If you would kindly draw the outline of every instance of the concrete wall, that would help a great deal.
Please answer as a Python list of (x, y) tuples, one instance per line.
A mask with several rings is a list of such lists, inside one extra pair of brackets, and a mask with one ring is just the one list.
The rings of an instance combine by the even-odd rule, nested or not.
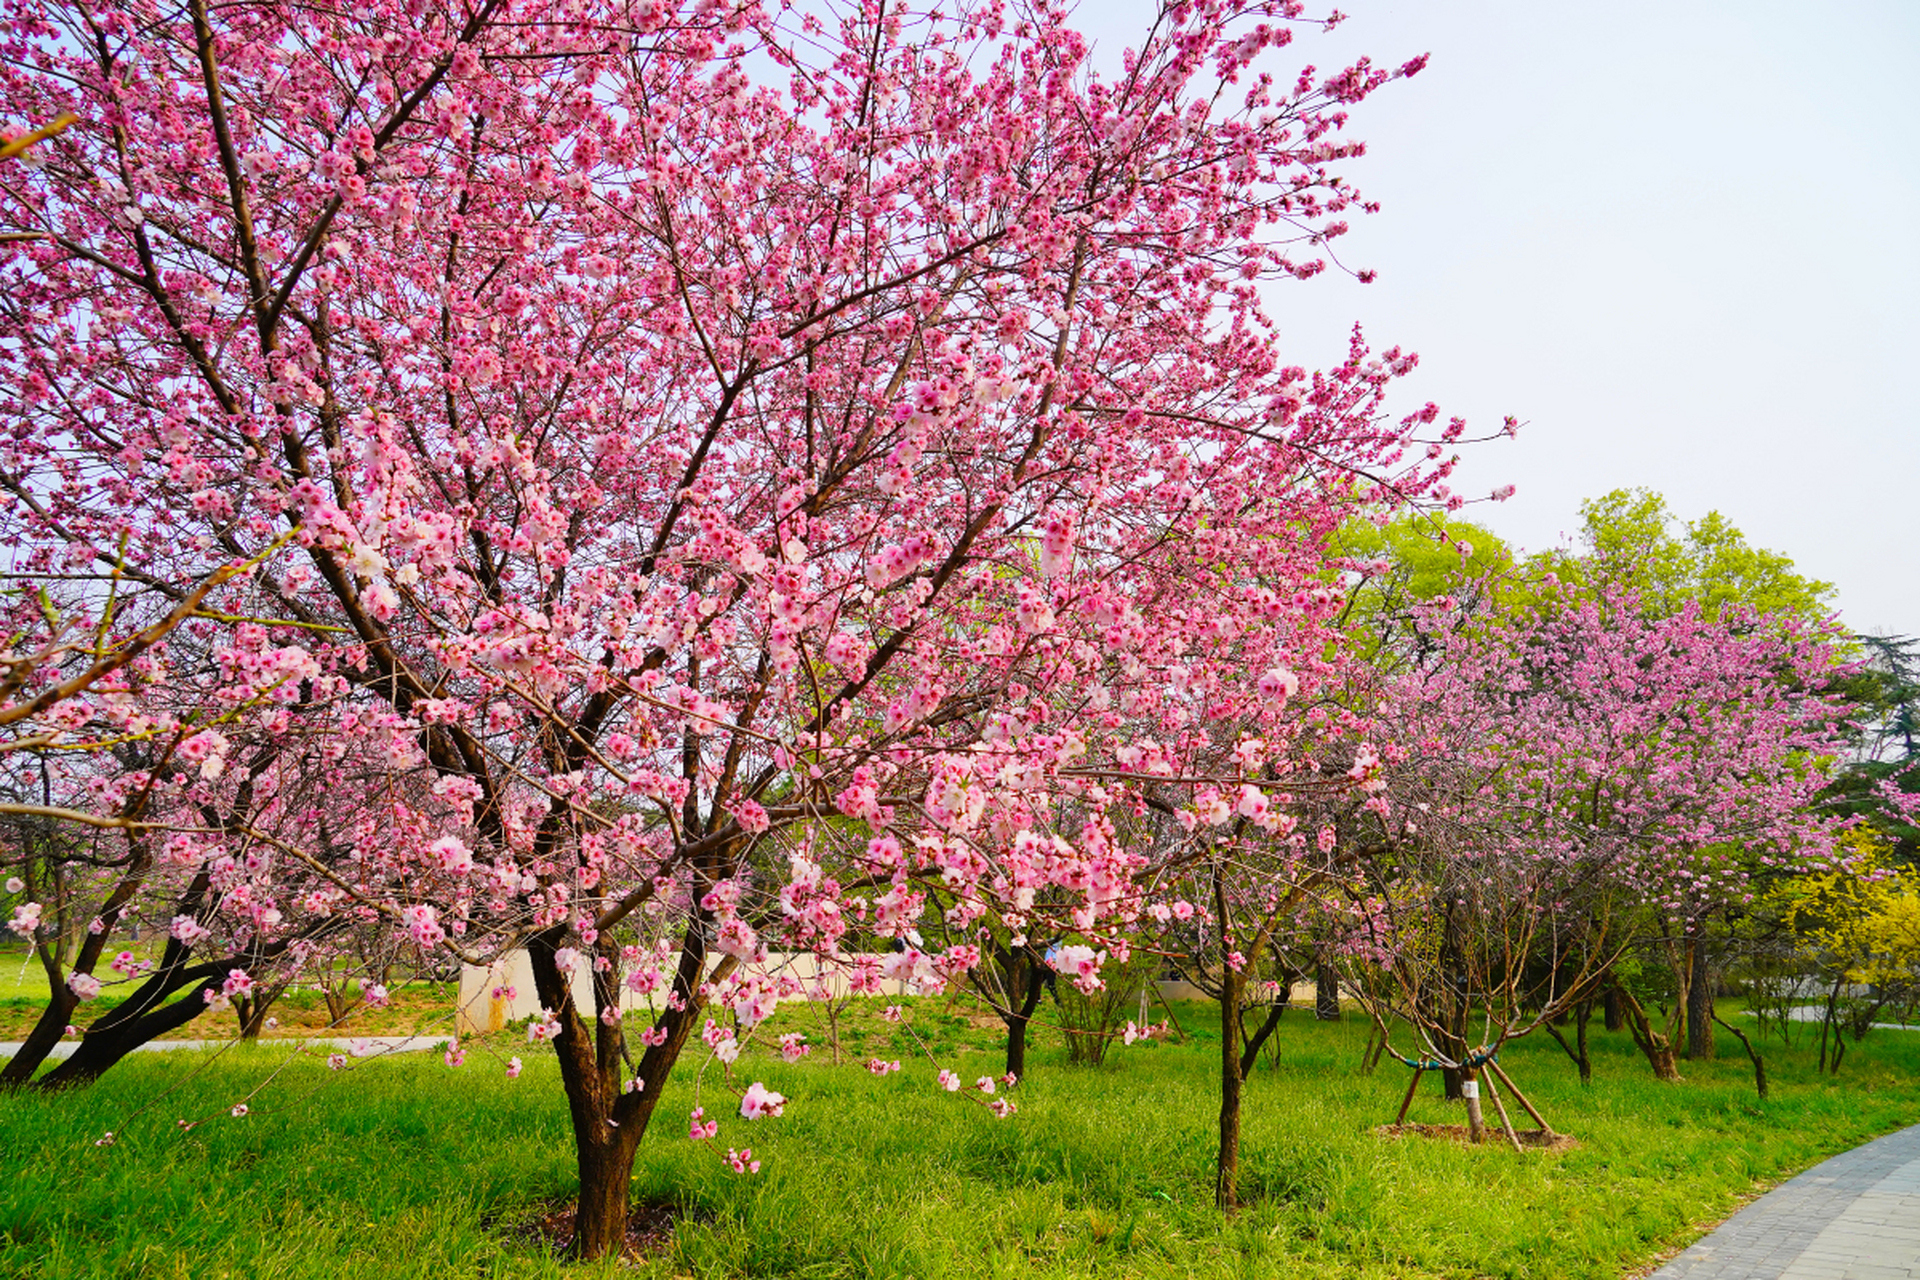
[[(457, 1025), (459, 1035), (499, 1030), (511, 1023), (537, 1016), (540, 1011), (528, 953), (516, 949), (487, 966), (465, 966), (461, 976)], [(836, 965), (823, 971), (818, 958), (811, 953), (772, 952), (758, 972), (770, 976), (791, 976), (811, 990), (837, 999), (849, 994), (846, 976)], [(1161, 998), (1168, 1000), (1208, 1000), (1207, 993), (1183, 980), (1168, 980), (1157, 983)], [(583, 964), (571, 978), (576, 1007), (589, 1011), (593, 1006), (591, 975)], [(1288, 995), (1290, 1005), (1312, 1008), (1315, 993), (1312, 981), (1296, 982)], [(625, 1012), (649, 1010), (648, 998), (622, 987), (620, 1008)], [(889, 981), (880, 983), (880, 998), (897, 998), (909, 994), (905, 983)], [(516, 992), (512, 998), (493, 998), (493, 989), (510, 986)], [(788, 999), (819, 998), (804, 993)]]
[[(457, 1025), (460, 1034), (503, 1029), (507, 1024), (538, 1016), (540, 1009), (528, 953), (517, 949), (500, 957), (491, 966), (464, 966), (461, 977)], [(797, 979), (813, 993), (794, 996), (788, 999), (839, 998), (848, 994), (848, 979), (838, 966), (823, 967), (813, 953), (770, 952), (764, 966), (742, 967), (749, 973)], [(593, 1006), (591, 975), (584, 962), (572, 976), (572, 993), (577, 1008), (590, 1011)], [(649, 998), (622, 986), (620, 1007), (624, 1013), (649, 1010)], [(881, 981), (877, 998), (898, 998), (909, 993), (905, 982)], [(493, 998), (492, 991), (505, 986), (515, 989), (512, 997)], [(653, 999), (661, 1002), (669, 986), (665, 977)]]

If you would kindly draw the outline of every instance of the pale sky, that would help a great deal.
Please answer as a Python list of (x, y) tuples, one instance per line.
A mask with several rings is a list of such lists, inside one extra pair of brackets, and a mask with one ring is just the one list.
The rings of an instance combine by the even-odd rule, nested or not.
[[(1462, 512), (1527, 550), (1556, 546), (1576, 528), (1578, 501), (1622, 486), (1654, 488), (1683, 519), (1719, 510), (1757, 545), (1790, 555), (1803, 573), (1835, 583), (1844, 624), (1854, 630), (1920, 635), (1920, 540), (1913, 489), (1920, 476), (1920, 412), (1911, 387), (1920, 343), (1920, 1), (1564, 3), (1559, 0), (1340, 0), (1351, 19), (1331, 35), (1304, 31), (1282, 55), (1288, 75), (1309, 61), (1327, 73), (1366, 53), (1385, 67), (1429, 51), (1433, 62), (1414, 80), (1390, 84), (1356, 109), (1348, 135), (1368, 141), (1370, 154), (1342, 169), (1383, 211), (1356, 219), (1340, 250), (1348, 266), (1380, 270), (1371, 286), (1337, 275), (1276, 286), (1270, 300), (1291, 362), (1326, 365), (1342, 356), (1348, 326), (1362, 320), (1377, 349), (1396, 344), (1421, 353), (1421, 369), (1403, 384), (1407, 408), (1429, 399), (1489, 430), (1510, 412), (1527, 424), (1517, 439), (1468, 449), (1458, 476), (1463, 493), (1517, 484), (1513, 500)], [(1105, 64), (1145, 29), (1147, 0), (1084, 0), (1077, 16)]]

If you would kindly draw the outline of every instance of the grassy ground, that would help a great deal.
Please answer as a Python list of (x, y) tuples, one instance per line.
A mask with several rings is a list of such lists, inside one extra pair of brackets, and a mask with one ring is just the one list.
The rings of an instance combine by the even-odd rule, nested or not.
[[(1192, 1042), (1115, 1050), (1104, 1069), (1074, 1069), (1044, 1036), (1010, 1120), (939, 1090), (902, 1031), (861, 1012), (844, 1032), (847, 1066), (831, 1066), (816, 1010), (782, 1013), (819, 1046), (798, 1065), (745, 1055), (735, 1076), (763, 1080), (792, 1099), (784, 1118), (747, 1124), (710, 1072), (700, 1098), (723, 1123), (718, 1144), (687, 1141), (684, 1116), (694, 1100), (694, 1063), (684, 1063), (640, 1156), (636, 1195), (673, 1200), (684, 1212), (669, 1249), (635, 1268), (566, 1266), (527, 1241), (520, 1227), (575, 1185), (564, 1108), (552, 1059), (504, 1037), (452, 1071), (430, 1054), (371, 1061), (345, 1074), (287, 1055), (285, 1046), (133, 1059), (84, 1094), (9, 1097), (0, 1108), (0, 1143), (10, 1170), (0, 1191), (0, 1275), (210, 1277), (689, 1275), (704, 1277), (1451, 1277), (1618, 1276), (1689, 1240), (1755, 1187), (1920, 1116), (1920, 1033), (1878, 1032), (1851, 1051), (1839, 1081), (1815, 1079), (1807, 1051), (1770, 1050), (1774, 1098), (1757, 1104), (1744, 1056), (1688, 1065), (1684, 1084), (1655, 1083), (1623, 1037), (1595, 1034), (1596, 1084), (1585, 1090), (1551, 1041), (1511, 1046), (1502, 1061), (1578, 1148), (1552, 1154), (1375, 1135), (1405, 1087), (1402, 1068), (1357, 1073), (1364, 1025), (1286, 1019), (1277, 1066), (1256, 1070), (1246, 1104), (1245, 1211), (1225, 1222), (1210, 1207), (1218, 1046), (1199, 1007), (1180, 1011)], [(998, 1069), (992, 1030), (962, 1006), (924, 1000), (911, 1016), (966, 1079)], [(757, 1177), (727, 1171), (718, 1152), (745, 1143), (766, 1163)], [(1458, 1123), (1461, 1114), (1430, 1094), (1416, 1101), (1412, 1120)], [(878, 1052), (906, 1064), (901, 1074), (873, 1079), (855, 1064)], [(524, 1077), (508, 1081), (492, 1049), (528, 1059)]]

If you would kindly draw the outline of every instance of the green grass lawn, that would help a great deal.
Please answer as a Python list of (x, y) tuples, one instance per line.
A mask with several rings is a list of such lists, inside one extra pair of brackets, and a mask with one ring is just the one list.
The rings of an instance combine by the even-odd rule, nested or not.
[[(687, 1141), (695, 1063), (685, 1062), (641, 1151), (635, 1194), (675, 1201), (684, 1213), (668, 1250), (638, 1266), (568, 1267), (527, 1241), (521, 1226), (575, 1185), (563, 1102), (552, 1058), (504, 1037), (497, 1049), (527, 1058), (527, 1074), (513, 1082), (480, 1044), (458, 1070), (427, 1054), (382, 1060), (342, 1074), (299, 1060), (253, 1094), (244, 1119), (226, 1112), (286, 1061), (285, 1047), (135, 1058), (88, 1091), (64, 1096), (13, 1095), (0, 1104), (0, 1144), (9, 1170), (0, 1204), (0, 1275), (47, 1277), (506, 1277), (572, 1275), (883, 1277), (1619, 1276), (1688, 1241), (1756, 1187), (1920, 1116), (1920, 1034), (1878, 1031), (1850, 1051), (1839, 1081), (1815, 1079), (1805, 1038), (1794, 1054), (1769, 1045), (1774, 1098), (1757, 1104), (1744, 1056), (1686, 1065), (1681, 1085), (1655, 1083), (1624, 1037), (1595, 1033), (1596, 1084), (1584, 1090), (1560, 1050), (1546, 1039), (1510, 1047), (1502, 1061), (1577, 1148), (1548, 1154), (1374, 1134), (1394, 1112), (1406, 1075), (1390, 1062), (1369, 1078), (1356, 1071), (1365, 1025), (1287, 1017), (1277, 1067), (1259, 1066), (1247, 1090), (1244, 1187), (1252, 1204), (1225, 1222), (1210, 1207), (1218, 1045), (1199, 1007), (1180, 1011), (1192, 1042), (1115, 1050), (1104, 1069), (1074, 1069), (1044, 1036), (1010, 1120), (939, 1090), (903, 1032), (862, 1012), (846, 1033), (848, 1065), (832, 1067), (815, 1011), (790, 1007), (781, 1020), (814, 1035), (814, 1057), (795, 1065), (743, 1055), (736, 1077), (764, 1080), (793, 1099), (782, 1119), (745, 1123), (710, 1072), (701, 1100), (723, 1121), (718, 1144)], [(966, 1079), (998, 1069), (992, 1030), (962, 1007), (931, 999), (914, 1008), (915, 1021)], [(1459, 1123), (1462, 1115), (1422, 1088), (1412, 1120)], [(746, 1143), (765, 1164), (757, 1177), (732, 1174), (718, 1155)], [(856, 1064), (879, 1051), (906, 1064), (903, 1073), (876, 1080)]]

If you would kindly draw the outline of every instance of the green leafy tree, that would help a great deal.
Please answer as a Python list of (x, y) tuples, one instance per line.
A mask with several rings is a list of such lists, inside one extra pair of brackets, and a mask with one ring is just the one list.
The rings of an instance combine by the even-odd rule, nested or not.
[(1651, 616), (1670, 616), (1691, 600), (1698, 600), (1706, 617), (1717, 618), (1728, 605), (1744, 606), (1758, 615), (1814, 623), (1833, 614), (1833, 585), (1800, 574), (1789, 556), (1750, 545), (1744, 534), (1720, 513), (1711, 511), (1699, 520), (1681, 523), (1660, 495), (1644, 488), (1618, 489), (1580, 504), (1582, 552), (1556, 551), (1533, 557), (1537, 564), (1570, 585), (1613, 584), (1633, 588)]

